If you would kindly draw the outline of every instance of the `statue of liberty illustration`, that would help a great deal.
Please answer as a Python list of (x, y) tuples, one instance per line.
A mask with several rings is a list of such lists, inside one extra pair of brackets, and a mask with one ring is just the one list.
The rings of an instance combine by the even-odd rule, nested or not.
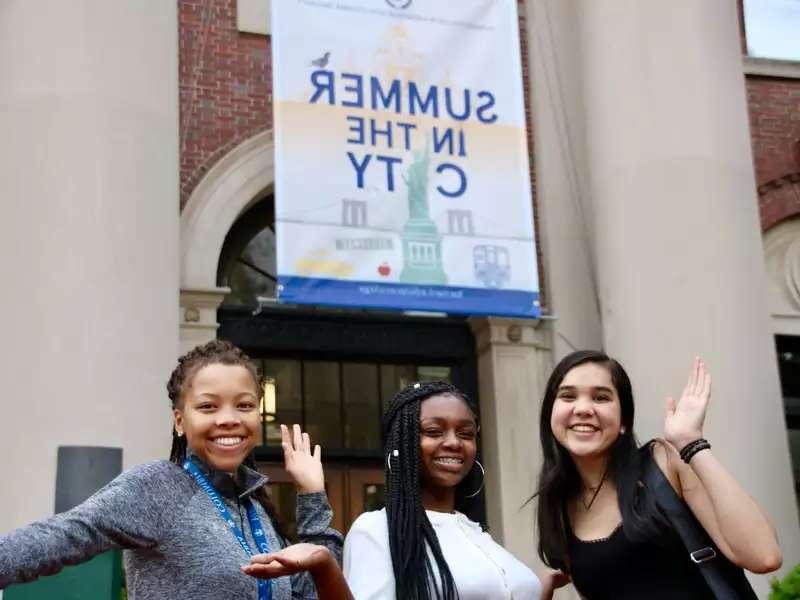
[(428, 191), (430, 154), (428, 140), (423, 152), (414, 152), (414, 159), (403, 178), (407, 186), (409, 217), (403, 228), (402, 238), (403, 244), (403, 268), (399, 279), (403, 282), (423, 284), (446, 285), (447, 277), (442, 265), (442, 250), (441, 237), (435, 224), (429, 216)]

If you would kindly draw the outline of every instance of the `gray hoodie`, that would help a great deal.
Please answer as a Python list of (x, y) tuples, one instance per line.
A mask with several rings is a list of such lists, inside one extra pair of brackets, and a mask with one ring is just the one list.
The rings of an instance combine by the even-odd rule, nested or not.
[[(124, 549), (128, 597), (132, 600), (160, 600), (175, 599), (212, 600), (225, 599), (258, 600), (257, 581), (238, 569), (250, 560), (207, 495), (189, 474), (176, 464), (164, 460), (137, 466), (123, 473), (80, 505), (71, 510), (18, 529), (0, 538), (0, 589), (59, 571), (62, 567), (83, 562), (102, 552), (116, 548)], [(340, 562), (343, 536), (330, 527), (332, 513), (325, 491), (297, 496), (297, 527), (300, 540), (327, 546)], [(257, 547), (252, 538), (244, 501), (268, 481), (265, 476), (242, 465), (238, 473), (239, 487), (229, 475), (214, 470), (193, 457), (219, 493), (253, 549)], [(316, 589), (308, 572), (272, 580), (272, 600), (317, 599)], [(284, 546), (260, 503), (254, 502), (271, 548), (277, 549)]]

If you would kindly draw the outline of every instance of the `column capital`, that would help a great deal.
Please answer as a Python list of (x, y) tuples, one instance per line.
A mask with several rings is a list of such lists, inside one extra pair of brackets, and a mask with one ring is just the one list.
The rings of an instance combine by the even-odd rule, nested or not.
[(180, 293), (180, 313), (179, 317), (180, 331), (180, 345), (181, 353), (184, 353), (195, 346), (209, 341), (215, 338), (218, 327), (217, 312), (225, 297), (231, 290), (225, 286), (216, 288), (181, 288)]
[(501, 317), (471, 317), (468, 321), (475, 337), (477, 354), (481, 355), (492, 347), (502, 346), (525, 347), (530, 347), (540, 350), (551, 350), (549, 328), (542, 325), (544, 321), (537, 319), (525, 319)]

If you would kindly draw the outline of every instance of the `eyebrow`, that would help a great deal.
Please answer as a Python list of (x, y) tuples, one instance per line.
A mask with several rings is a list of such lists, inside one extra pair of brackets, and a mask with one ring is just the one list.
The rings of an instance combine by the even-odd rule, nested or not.
[[(427, 417), (421, 420), (421, 424), (429, 422), (439, 423), (443, 423), (448, 420), (444, 417)], [(474, 419), (462, 419), (458, 421), (458, 425), (474, 425), (476, 424)]]
[[(612, 389), (604, 386), (589, 386), (588, 389), (596, 391), (600, 391), (609, 393), (613, 394), (614, 392)], [(574, 391), (578, 390), (578, 386), (560, 386), (558, 389), (559, 392), (564, 391)]]
[[(195, 398), (205, 397), (216, 400), (221, 399), (220, 395), (209, 392), (200, 392), (195, 395)], [(256, 394), (252, 392), (242, 392), (234, 396), (234, 398), (240, 398), (246, 396), (256, 397)]]

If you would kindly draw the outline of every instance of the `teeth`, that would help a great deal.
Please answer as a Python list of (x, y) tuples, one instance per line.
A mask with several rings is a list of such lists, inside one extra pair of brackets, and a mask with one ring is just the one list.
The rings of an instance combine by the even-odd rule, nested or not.
[(592, 432), (596, 431), (596, 428), (592, 426), (588, 425), (577, 425), (570, 428), (574, 430), (581, 432)]
[(463, 459), (453, 458), (447, 458), (441, 457), (443, 458), (438, 458), (434, 459), (436, 463), (437, 462), (448, 464), (463, 464)]
[(223, 437), (214, 439), (214, 442), (220, 445), (227, 446), (233, 446), (238, 444), (244, 439), (240, 437)]

